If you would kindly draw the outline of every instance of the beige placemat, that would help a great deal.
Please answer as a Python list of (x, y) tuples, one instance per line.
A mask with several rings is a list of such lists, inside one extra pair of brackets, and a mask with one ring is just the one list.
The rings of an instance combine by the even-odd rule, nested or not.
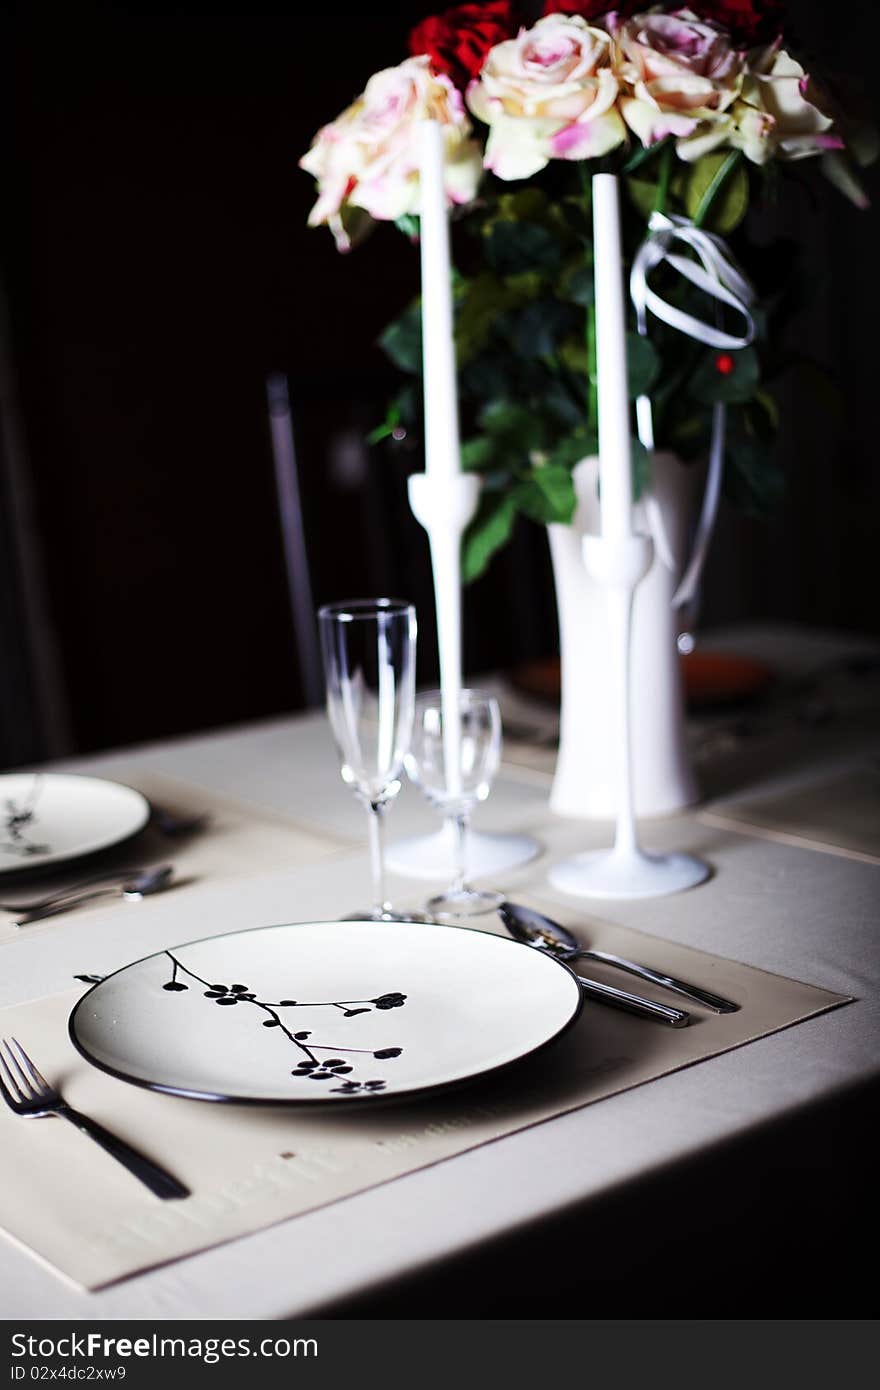
[[(166, 836), (152, 824), (124, 845), (99, 857), (26, 882), (6, 879), (0, 883), (0, 901), (11, 904), (25, 902), (80, 883), (87, 875), (116, 867), (125, 868), (172, 863), (175, 871), (172, 891), (186, 907), (188, 891), (203, 882), (254, 875), (313, 862), (332, 856), (348, 846), (348, 842), (317, 834), (288, 819), (161, 775), (134, 772), (123, 780), (146, 796), (151, 803), (177, 816), (205, 816), (205, 824), (193, 834)], [(22, 939), (22, 931), (14, 926), (17, 913), (0, 909), (0, 944)], [(107, 896), (76, 909), (76, 920), (114, 905), (111, 897)], [(26, 927), (27, 936), (58, 928), (59, 923), (72, 918), (50, 917)]]
[(863, 766), (849, 769), (770, 795), (740, 798), (715, 805), (699, 814), (700, 821), (727, 829), (754, 834), (798, 847), (838, 854), (865, 862), (880, 863), (880, 763), (870, 762)]
[(588, 1004), (576, 1026), (559, 1042), (506, 1074), (432, 1100), (335, 1113), (211, 1105), (158, 1095), (114, 1079), (94, 1069), (75, 1052), (67, 1037), (67, 1019), (79, 989), (0, 1010), (0, 1035), (20, 1038), (46, 1076), (59, 1084), (66, 1098), (175, 1172), (193, 1191), (188, 1200), (161, 1203), (70, 1125), (60, 1121), (26, 1122), (0, 1106), (0, 1225), (7, 1234), (77, 1285), (92, 1289), (274, 1224), (661, 1076), (848, 1002), (848, 998), (614, 925), (591, 923), (592, 943), (696, 981), (741, 1003), (741, 1011), (720, 1017), (693, 1009), (693, 1024), (677, 1031)]

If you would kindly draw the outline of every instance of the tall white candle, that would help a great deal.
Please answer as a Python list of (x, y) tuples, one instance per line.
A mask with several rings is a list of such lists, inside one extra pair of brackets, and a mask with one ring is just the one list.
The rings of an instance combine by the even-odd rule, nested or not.
[(599, 445), (602, 534), (615, 539), (632, 533), (632, 486), (630, 425), (625, 338), (626, 328), (618, 180), (614, 175), (598, 174), (592, 179)]
[(444, 144), (442, 127), (437, 121), (425, 121), (420, 128), (420, 222), (424, 405), (426, 470), (429, 475), (452, 476), (460, 471), (460, 455), (455, 365), (449, 236), (444, 174)]
[(435, 530), (430, 528), (437, 620), (446, 787), (451, 796), (459, 795), (461, 784), (461, 733), (460, 704), (462, 685), (460, 556), (460, 534), (444, 523), (442, 513), (449, 504), (453, 485), (461, 481), (448, 216), (445, 193), (444, 144), (440, 123), (426, 120), (420, 130), (420, 222), (424, 409), (426, 476), (435, 484)]

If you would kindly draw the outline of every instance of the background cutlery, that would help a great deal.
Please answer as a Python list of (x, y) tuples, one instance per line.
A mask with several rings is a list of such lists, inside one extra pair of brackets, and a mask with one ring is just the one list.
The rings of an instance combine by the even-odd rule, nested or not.
[(168, 838), (182, 838), (198, 832), (206, 827), (210, 818), (207, 813), (181, 814), (151, 803), (151, 824)]
[(71, 897), (78, 896), (93, 885), (108, 883), (122, 883), (128, 880), (133, 880), (152, 871), (149, 866), (142, 866), (107, 867), (99, 871), (71, 880), (67, 878), (63, 887), (56, 886), (53, 890), (36, 898), (8, 900), (0, 901), (0, 910), (16, 913), (27, 913), (39, 911)]
[(145, 870), (121, 882), (83, 891), (74, 891), (20, 915), (12, 926), (19, 927), (71, 910), (103, 896), (120, 894), (126, 901), (139, 901), (144, 897), (160, 891), (167, 887), (173, 876), (174, 870), (173, 865), (167, 864)]

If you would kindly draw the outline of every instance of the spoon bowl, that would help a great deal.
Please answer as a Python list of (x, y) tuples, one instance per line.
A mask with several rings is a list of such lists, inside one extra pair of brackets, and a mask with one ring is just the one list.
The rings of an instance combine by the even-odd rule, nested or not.
[(505, 902), (498, 909), (500, 918), (513, 938), (530, 945), (539, 947), (565, 961), (584, 958), (615, 967), (638, 978), (679, 995), (717, 1014), (723, 1014), (738, 1011), (740, 1006), (734, 1002), (695, 985), (657, 971), (626, 958), (593, 948), (582, 947), (570, 931), (561, 924), (524, 905)]

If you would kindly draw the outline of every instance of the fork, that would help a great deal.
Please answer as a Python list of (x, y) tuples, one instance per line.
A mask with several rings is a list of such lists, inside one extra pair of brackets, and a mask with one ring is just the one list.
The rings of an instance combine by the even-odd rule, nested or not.
[(189, 1189), (168, 1173), (121, 1139), (87, 1116), (77, 1111), (65, 1102), (57, 1089), (45, 1080), (17, 1040), (13, 1038), (0, 1042), (0, 1093), (13, 1112), (19, 1115), (38, 1118), (58, 1115), (68, 1120), (115, 1158), (157, 1196), (164, 1199), (182, 1198), (189, 1195)]

